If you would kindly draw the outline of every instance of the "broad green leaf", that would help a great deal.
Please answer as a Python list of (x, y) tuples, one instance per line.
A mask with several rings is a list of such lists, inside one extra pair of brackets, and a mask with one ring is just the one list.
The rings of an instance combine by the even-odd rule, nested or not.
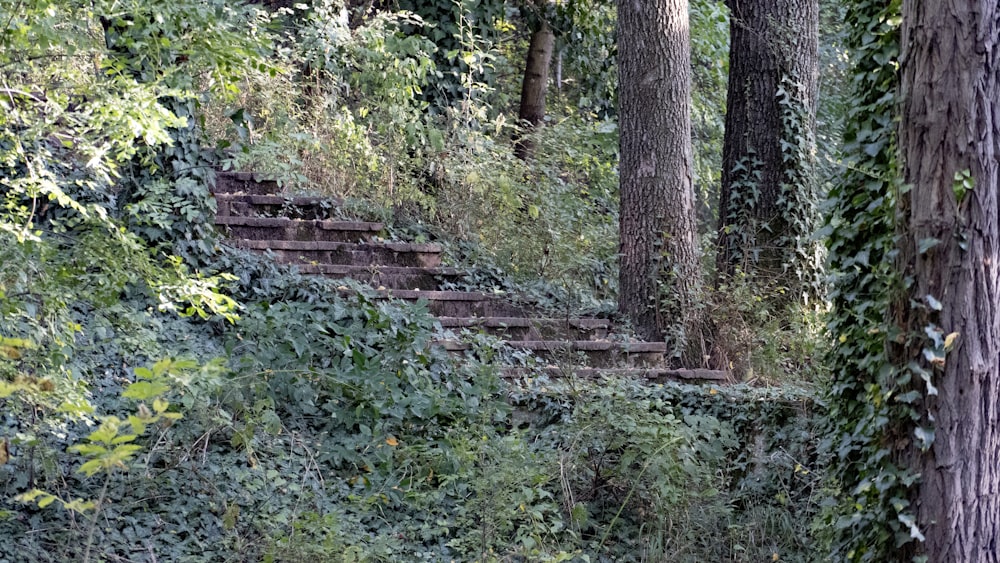
[(77, 471), (84, 474), (88, 477), (90, 477), (105, 468), (104, 462), (100, 459), (94, 459), (84, 463)]
[(138, 381), (129, 385), (122, 394), (123, 397), (139, 400), (146, 400), (155, 398), (169, 391), (170, 387), (164, 383), (153, 381)]

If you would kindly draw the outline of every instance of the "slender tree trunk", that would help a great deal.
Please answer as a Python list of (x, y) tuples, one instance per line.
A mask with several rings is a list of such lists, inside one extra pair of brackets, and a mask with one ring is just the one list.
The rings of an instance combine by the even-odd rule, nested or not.
[[(538, 27), (532, 33), (527, 54), (520, 101), (519, 118), (522, 124), (527, 124), (532, 128), (542, 122), (545, 116), (546, 106), (546, 96), (549, 72), (555, 41), (554, 33), (543, 17), (539, 17)], [(534, 144), (529, 138), (523, 137), (518, 140), (515, 152), (520, 159), (527, 159), (534, 151)]]
[[(921, 380), (915, 388), (924, 392), (926, 401), (917, 405), (925, 419), (921, 425), (935, 429), (930, 449), (921, 452), (918, 429), (899, 433), (911, 440), (909, 465), (922, 476), (915, 502), (918, 523), (926, 539), (922, 547), (930, 562), (1000, 562), (1000, 231), (998, 227), (1000, 176), (1000, 7), (995, 0), (908, 0), (903, 3), (901, 70), (901, 121), (898, 134), (905, 183), (912, 187), (899, 197), (899, 215), (902, 222), (901, 264), (909, 284), (909, 299), (901, 299), (894, 312), (909, 333), (931, 336), (925, 341), (908, 347), (903, 361), (917, 362), (932, 376), (937, 394), (930, 393)], [(928, 360), (944, 351), (933, 335), (942, 340), (953, 334), (954, 344), (943, 360)], [(975, 186), (964, 195), (960, 178), (966, 170)]]
[(721, 275), (732, 275), (736, 269), (773, 280), (795, 285), (784, 273), (789, 263), (795, 261), (797, 236), (800, 243), (811, 234), (814, 209), (800, 209), (815, 202), (812, 180), (816, 105), (818, 86), (818, 0), (727, 0), (730, 8), (730, 67), (720, 192), (717, 267)]
[(618, 51), (620, 91), (620, 285), (619, 310), (640, 336), (649, 339), (669, 338), (677, 355), (687, 352), (698, 331), (700, 315), (697, 305), (701, 281), (695, 218), (692, 158), (690, 107), (691, 86), (690, 47), (687, 0), (620, 0), (618, 6)]

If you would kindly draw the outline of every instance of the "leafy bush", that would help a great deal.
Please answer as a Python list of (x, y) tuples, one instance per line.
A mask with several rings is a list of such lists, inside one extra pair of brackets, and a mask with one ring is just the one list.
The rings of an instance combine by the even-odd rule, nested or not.
[(779, 284), (764, 284), (759, 281), (752, 281), (740, 270), (732, 276), (720, 279), (718, 288), (711, 293), (710, 317), (714, 325), (714, 359), (742, 380), (762, 381), (773, 384), (791, 383), (808, 384), (823, 382), (828, 373), (828, 367), (823, 358), (831, 346), (824, 324), (824, 311), (816, 304), (808, 304), (787, 298), (787, 289)]

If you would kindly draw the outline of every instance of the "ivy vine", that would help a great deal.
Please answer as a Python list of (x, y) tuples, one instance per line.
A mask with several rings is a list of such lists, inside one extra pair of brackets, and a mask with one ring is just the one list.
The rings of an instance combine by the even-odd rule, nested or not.
[(788, 271), (796, 276), (803, 297), (814, 298), (822, 293), (823, 252), (813, 233), (820, 220), (815, 170), (815, 136), (804, 84), (793, 72), (782, 76), (776, 93), (780, 116), (782, 131), (780, 142), (784, 175), (777, 203), (782, 210), (781, 215), (786, 225), (778, 246), (784, 250), (783, 262)]
[(896, 114), (901, 1), (862, 0), (849, 7), (846, 20), (848, 50), (854, 55), (851, 72), (855, 100), (846, 117), (843, 160), (847, 169), (840, 184), (830, 192), (834, 213), (822, 234), (827, 234), (833, 309), (828, 330), (839, 343), (831, 350), (830, 365), (834, 367), (828, 398), (827, 446), (831, 457), (830, 482), (832, 501), (821, 520), (832, 560), (862, 562), (896, 560), (903, 553), (910, 553), (921, 537), (908, 499), (919, 477), (898, 462), (902, 439), (892, 429), (905, 428), (915, 414), (915, 397), (907, 392), (914, 375), (910, 369), (896, 369), (888, 344), (910, 340), (887, 314), (903, 283), (895, 269), (896, 245), (895, 207), (899, 187), (896, 151)]

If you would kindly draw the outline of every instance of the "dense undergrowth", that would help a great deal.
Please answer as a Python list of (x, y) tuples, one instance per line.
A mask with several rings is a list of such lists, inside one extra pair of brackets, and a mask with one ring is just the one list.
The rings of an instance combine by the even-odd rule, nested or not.
[[(542, 377), (503, 385), (491, 360), (504, 351), (485, 339), (474, 356), (458, 360), (429, 345), (434, 321), (421, 307), (372, 301), (360, 295), (340, 297), (333, 284), (288, 273), (251, 256), (231, 255), (218, 262), (238, 277), (229, 291), (243, 305), (237, 322), (148, 313), (142, 296), (73, 313), (80, 325), (74, 345), (63, 347), (58, 367), (85, 379), (92, 413), (66, 418), (47, 399), (46, 383), (73, 379), (46, 374), (6, 399), (10, 457), (2, 467), (5, 505), (0, 527), (16, 560), (360, 561), (519, 560), (756, 561), (775, 553), (787, 561), (811, 561), (807, 531), (819, 480), (812, 427), (819, 408), (806, 392), (645, 384), (627, 381), (548, 381)], [(50, 505), (23, 505), (15, 497), (35, 488), (58, 499)], [(97, 453), (94, 423), (124, 439)], [(92, 476), (78, 471), (88, 459), (102, 460)], [(120, 443), (136, 449), (110, 458)], [(94, 503), (90, 508), (64, 505), (76, 499)], [(25, 366), (28, 356), (6, 366)]]
[[(522, 132), (510, 116), (512, 71), (526, 44), (501, 20), (488, 38), (460, 17), (448, 68), (432, 65), (437, 47), (427, 34), (398, 32), (433, 27), (412, 15), (379, 14), (354, 26), (334, 1), (269, 14), (254, 7), (202, 1), (142, 2), (53, 3), (35, 0), (2, 7), (0, 129), (0, 537), (7, 538), (0, 561), (815, 561), (817, 547), (809, 539), (825, 465), (813, 432), (824, 408), (806, 387), (648, 385), (632, 381), (549, 380), (540, 376), (503, 383), (498, 360), (534, 364), (481, 334), (473, 353), (460, 359), (429, 345), (437, 327), (424, 308), (340, 291), (341, 283), (309, 278), (220, 246), (211, 229), (210, 165), (264, 171), (288, 188), (351, 198), (344, 213), (387, 219), (394, 237), (444, 242), (452, 263), (469, 269), (459, 286), (517, 293), (545, 311), (564, 314), (613, 312), (617, 278), (617, 141), (613, 99), (597, 95), (613, 90), (612, 11), (598, 6), (580, 15), (562, 45), (569, 80), (553, 96), (550, 121), (534, 132), (536, 155), (529, 164), (514, 157), (511, 141)], [(758, 381), (817, 378), (822, 344), (814, 313), (790, 323), (749, 288), (736, 282), (705, 298), (734, 369)], [(696, 46), (698, 167), (703, 219), (709, 223), (720, 139), (719, 89), (724, 76), (725, 13), (706, 2), (695, 2), (691, 20), (706, 40)], [(453, 87), (447, 104), (425, 93), (432, 85)]]

